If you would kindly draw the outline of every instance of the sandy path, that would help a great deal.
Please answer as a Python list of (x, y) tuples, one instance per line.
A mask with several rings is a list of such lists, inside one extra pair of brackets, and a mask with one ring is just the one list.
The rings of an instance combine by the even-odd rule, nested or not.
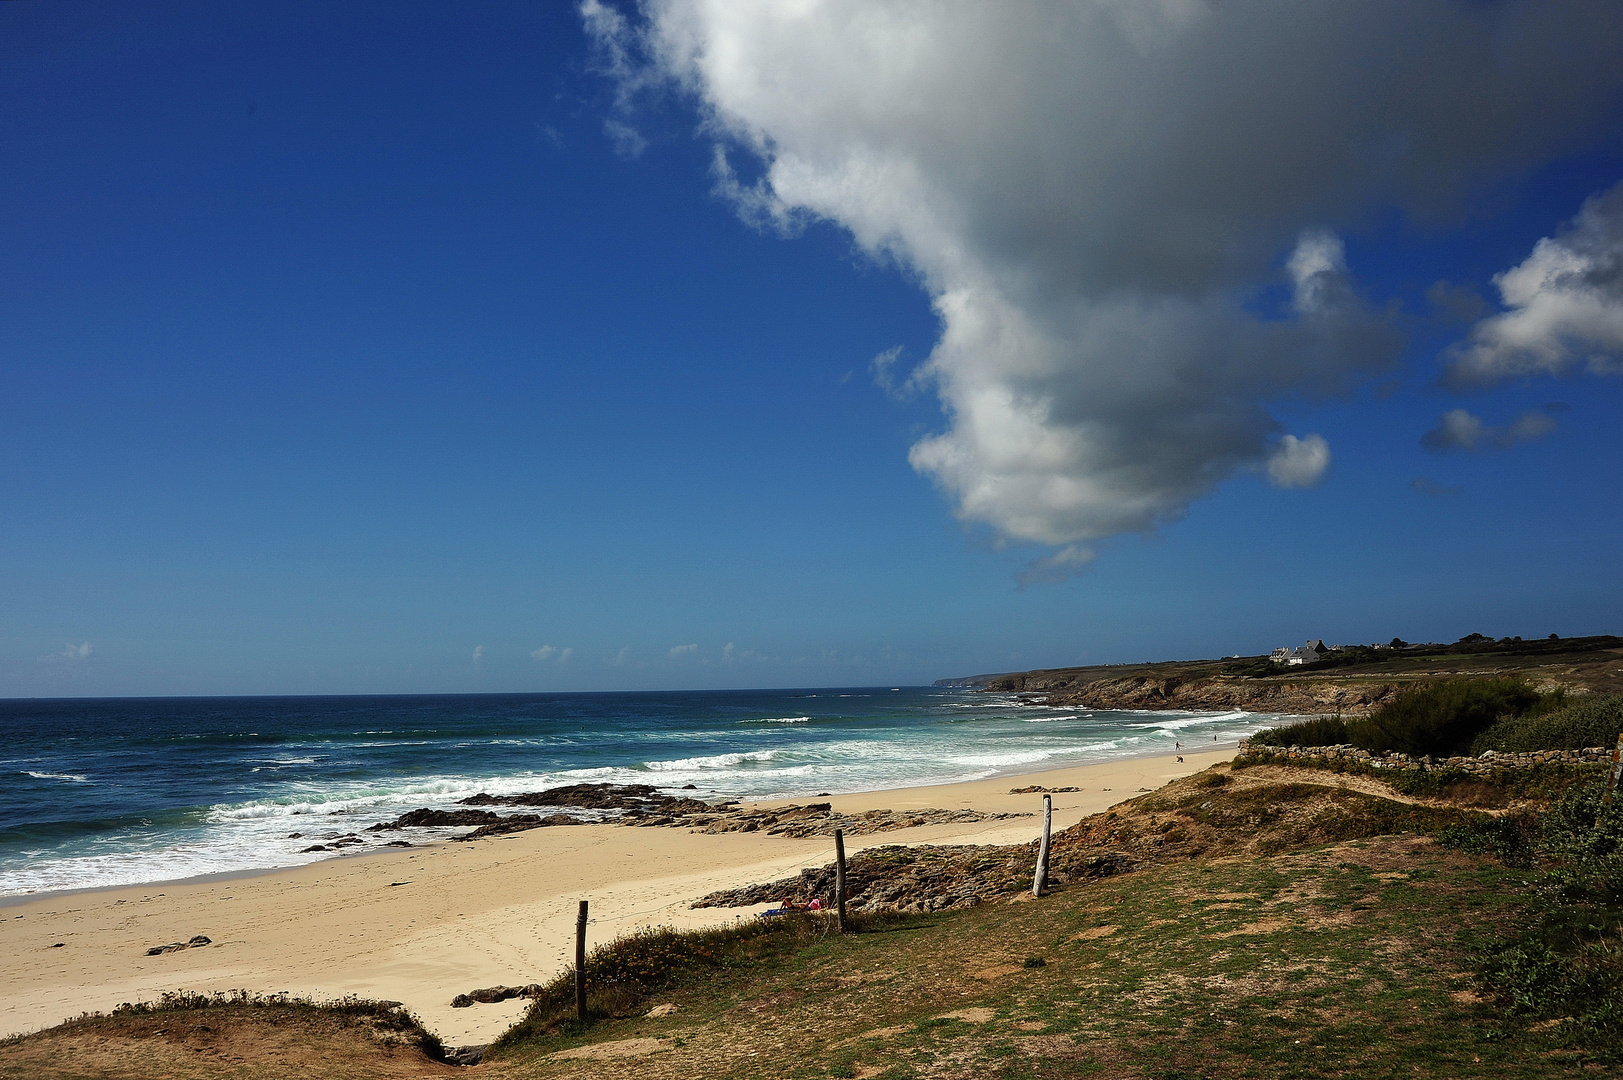
[[(450, 997), (481, 986), (546, 981), (569, 962), (577, 900), (592, 902), (591, 941), (604, 941), (641, 926), (712, 926), (740, 915), (725, 909), (688, 910), (687, 903), (708, 892), (780, 877), (833, 859), (829, 838), (792, 839), (751, 834), (706, 835), (668, 828), (622, 828), (608, 825), (542, 829), (463, 844), (447, 843), (338, 859), (262, 875), (54, 895), (0, 908), (0, 1035), (40, 1029), (79, 1013), (155, 997), (165, 990), (288, 992), (322, 998), (352, 994), (403, 1002), (450, 1045), (489, 1042), (523, 1013), (523, 1001), (451, 1010)], [(1055, 829), (1232, 755), (1226, 751), (1147, 758), (960, 784), (829, 797), (836, 810), (942, 807), (1008, 812), (1040, 810), (1041, 795), (1009, 795), (1011, 786), (1081, 787), (1082, 791), (1055, 795)], [(926, 826), (850, 839), (848, 850), (893, 843), (1018, 843), (1034, 839), (1040, 826), (1035, 817), (996, 822)], [(208, 947), (149, 957), (146, 948), (201, 934), (213, 939)]]

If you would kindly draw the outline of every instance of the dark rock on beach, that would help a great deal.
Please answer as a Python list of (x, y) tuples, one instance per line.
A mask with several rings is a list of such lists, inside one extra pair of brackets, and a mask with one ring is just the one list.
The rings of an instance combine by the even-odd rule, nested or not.
[(508, 986), (502, 985), (474, 990), (468, 993), (457, 995), (451, 1002), (452, 1008), (463, 1008), (478, 1004), (496, 1003), (514, 998), (533, 998), (539, 996), (543, 991), (541, 984), (534, 983), (521, 986)]
[(144, 954), (148, 956), (158, 955), (203, 947), (211, 944), (211, 939), (202, 935), (197, 935), (185, 942), (178, 942), (150, 948)]
[(469, 833), (453, 838), (458, 841), (467, 841), (489, 836), (522, 831), (546, 826), (575, 825), (586, 824), (582, 819), (566, 814), (555, 814), (543, 817), (538, 815), (512, 815), (500, 818)]
[(380, 823), (372, 826), (366, 831), (373, 832), (399, 829), (405, 827), (430, 827), (482, 825), (500, 820), (500, 816), (492, 812), (475, 810), (449, 811), (426, 809), (417, 809), (402, 815), (392, 822)]

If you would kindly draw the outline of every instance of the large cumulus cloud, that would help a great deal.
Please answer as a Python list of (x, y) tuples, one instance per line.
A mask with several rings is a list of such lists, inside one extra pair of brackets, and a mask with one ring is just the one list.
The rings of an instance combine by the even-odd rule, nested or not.
[(896, 259), (919, 277), (940, 316), (943, 333), (919, 375), (938, 392), (948, 426), (912, 447), (911, 462), (952, 496), (960, 516), (1009, 538), (1059, 547), (1035, 572), (1061, 574), (1088, 561), (1087, 542), (1165, 522), (1237, 470), (1260, 469), (1282, 487), (1316, 483), (1331, 458), (1325, 439), (1307, 432), (1287, 437), (1272, 412), (1283, 399), (1332, 395), (1396, 358), (1400, 341), (1359, 295), (1338, 235), (1386, 207), (1445, 222), (1471, 186), (1567, 148), (1611, 105), (1621, 77), (1611, 47), (1623, 26), (1623, 6), (1550, 2), (1448, 3), (1437, 0), (1368, 0), (1355, 4), (1092, 0), (1006, 4), (904, 0), (806, 0), (777, 4), (655, 0), (619, 12), (587, 0), (581, 11), (615, 62), (677, 82), (699, 101), (718, 144), (718, 180), (747, 214), (783, 225), (815, 217), (841, 224), (867, 250)]

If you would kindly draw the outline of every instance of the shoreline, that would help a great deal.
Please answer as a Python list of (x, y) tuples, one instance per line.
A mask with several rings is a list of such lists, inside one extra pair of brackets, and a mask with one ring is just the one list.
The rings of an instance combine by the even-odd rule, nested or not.
[[(402, 849), (383, 850), (372, 848), (342, 852), (311, 862), (278, 866), (225, 870), (191, 876), (0, 895), (0, 911), (32, 902), (126, 889), (153, 888), (222, 882), (271, 875), (343, 861), (396, 854)], [(1178, 751), (1147, 750), (1099, 762), (1053, 767), (1040, 762), (1028, 766), (1012, 766), (976, 780), (947, 780), (888, 788), (863, 789), (826, 795), (805, 794), (757, 799), (738, 799), (738, 804), (747, 807), (773, 807), (819, 799), (864, 798), (898, 792), (944, 788), (967, 784), (975, 784), (1046, 773), (1107, 766), (1120, 762), (1178, 756)], [(1238, 749), (1239, 741), (1217, 741), (1210, 745), (1202, 744), (1198, 754), (1219, 751), (1233, 752)], [(411, 851), (423, 850), (454, 842), (445, 839), (413, 843)], [(1185, 755), (1198, 751), (1184, 750)]]
[[(832, 838), (697, 833), (682, 829), (596, 824), (504, 834), (470, 843), (441, 842), (333, 858), (295, 867), (5, 898), (0, 937), (0, 1037), (48, 1027), (85, 1011), (107, 1011), (122, 1002), (153, 999), (165, 990), (287, 992), (323, 1000), (352, 995), (402, 1002), (450, 1046), (493, 1040), (528, 1008), (524, 1000), (452, 1010), (450, 998), (481, 986), (544, 982), (570, 963), (576, 900), (592, 901), (591, 944), (654, 925), (699, 928), (749, 916), (755, 909), (688, 909), (687, 904), (711, 891), (772, 880), (832, 861)], [(1010, 795), (1010, 786), (1076, 787), (1082, 790), (1054, 794), (1054, 830), (1232, 756), (1220, 743), (1217, 749), (1141, 756), (1060, 768), (1007, 770), (986, 779), (818, 797), (841, 811), (932, 808), (1031, 813), (1030, 817), (914, 827), (847, 838), (848, 852), (895, 844), (1011, 844), (1031, 842), (1039, 829), (1040, 795)], [(149, 957), (145, 949), (202, 934), (214, 939), (209, 946)], [(760, 807), (805, 802), (803, 798), (750, 801)]]

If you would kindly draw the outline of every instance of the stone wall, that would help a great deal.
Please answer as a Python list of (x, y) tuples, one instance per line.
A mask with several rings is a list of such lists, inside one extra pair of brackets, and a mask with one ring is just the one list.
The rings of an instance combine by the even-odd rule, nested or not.
[(1239, 743), (1241, 755), (1266, 756), (1272, 760), (1288, 762), (1294, 760), (1328, 763), (1339, 761), (1362, 764), (1377, 769), (1449, 768), (1485, 776), (1501, 770), (1556, 764), (1571, 765), (1610, 762), (1612, 750), (1602, 747), (1573, 750), (1554, 750), (1526, 753), (1502, 753), (1487, 751), (1481, 756), (1434, 757), (1429, 755), (1414, 756), (1401, 753), (1377, 754), (1345, 744), (1315, 747), (1254, 745), (1248, 740)]

